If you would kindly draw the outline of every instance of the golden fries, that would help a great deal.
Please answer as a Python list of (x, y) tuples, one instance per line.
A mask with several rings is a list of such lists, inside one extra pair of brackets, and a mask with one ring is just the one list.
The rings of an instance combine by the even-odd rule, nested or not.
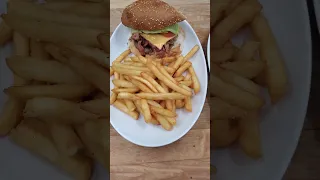
[[(119, 109), (133, 117), (135, 120), (141, 113), (146, 123), (157, 125), (161, 124), (162, 127), (166, 130), (171, 130), (177, 124), (177, 116), (176, 109), (185, 107), (188, 112), (192, 112), (192, 100), (193, 90), (198, 93), (200, 90), (200, 84), (192, 67), (192, 63), (188, 60), (199, 50), (199, 46), (194, 46), (184, 58), (178, 50), (177, 54), (171, 57), (165, 57), (161, 59), (150, 56), (130, 56), (130, 52), (125, 51), (117, 58), (113, 61), (112, 70), (114, 70), (114, 78), (112, 81), (115, 87), (112, 89), (111, 102)], [(128, 114), (136, 109), (140, 113)], [(125, 80), (119, 80), (122, 76)], [(186, 76), (181, 74), (187, 72)]]
[(133, 118), (133, 119), (137, 120), (139, 116), (139, 114), (137, 112), (133, 111), (129, 111), (129, 110), (124, 103), (123, 103), (118, 100), (116, 100), (113, 104), (116, 108), (127, 114)]

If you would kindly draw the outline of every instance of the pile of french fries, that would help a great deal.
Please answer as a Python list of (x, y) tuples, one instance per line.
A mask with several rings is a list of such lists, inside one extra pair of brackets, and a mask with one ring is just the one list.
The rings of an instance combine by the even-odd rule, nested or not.
[(155, 125), (160, 125), (166, 130), (171, 131), (176, 123), (177, 116), (176, 109), (184, 108), (187, 112), (192, 112), (192, 95), (200, 92), (200, 82), (193, 68), (192, 63), (189, 59), (199, 50), (199, 46), (195, 45), (186, 56), (182, 56), (180, 53), (176, 56), (161, 58), (157, 58), (150, 56), (145, 57), (141, 56), (128, 56), (131, 54), (130, 50), (126, 50), (113, 61), (109, 76), (114, 76), (113, 83), (115, 87), (110, 98), (110, 102), (113, 106), (132, 117), (133, 119), (138, 120), (140, 114), (142, 114), (145, 122)]
[(11, 141), (49, 161), (69, 173), (73, 178), (86, 180), (90, 179), (93, 172), (93, 160), (100, 162), (105, 168), (109, 170), (109, 110), (108, 106), (109, 86), (106, 79), (109, 75), (109, 36), (107, 32), (109, 24), (109, 11), (106, 4), (100, 3), (78, 2), (51, 2), (40, 4), (29, 1), (21, 1), (11, 0), (8, 4), (8, 14), (1, 14), (2, 20), (0, 26), (0, 44), (4, 45), (13, 38), (14, 54), (6, 59), (7, 65), (14, 75), (14, 83), (3, 91), (9, 96), (0, 115), (0, 135), (9, 137)]
[[(288, 87), (288, 80), (283, 59), (279, 50), (274, 36), (268, 22), (262, 13), (262, 5), (256, 0), (230, 0), (224, 3), (218, 0), (212, 6), (213, 13), (211, 21), (212, 25), (212, 55), (211, 60), (212, 64), (210, 88), (211, 92), (211, 116), (212, 120), (211, 127), (213, 147), (218, 148), (225, 148), (237, 142), (245, 153), (251, 158), (258, 159), (263, 156), (260, 139), (259, 120), (259, 112), (270, 98), (272, 105), (280, 101), (286, 94)], [(242, 29), (250, 29), (251, 34), (240, 46), (232, 43), (232, 38), (242, 31)], [(260, 91), (265, 88), (268, 92), (268, 97), (263, 96)]]

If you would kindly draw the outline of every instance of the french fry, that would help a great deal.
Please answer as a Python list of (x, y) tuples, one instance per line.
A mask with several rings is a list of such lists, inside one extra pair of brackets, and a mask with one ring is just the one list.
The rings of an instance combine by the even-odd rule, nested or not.
[(137, 120), (139, 118), (139, 114), (135, 111), (129, 111), (125, 104), (124, 104), (118, 100), (116, 100), (113, 104), (116, 108), (132, 117), (133, 119)]
[(240, 133), (239, 142), (240, 146), (245, 153), (250, 157), (255, 158), (253, 159), (258, 159), (262, 157), (262, 152), (260, 136), (259, 122), (257, 113), (251, 113), (250, 115), (243, 119), (239, 120), (239, 125)]
[(151, 124), (156, 125), (161, 125), (159, 121), (158, 121), (153, 117), (152, 116), (151, 123)]
[(61, 51), (60, 47), (57, 46), (53, 44), (47, 43), (46, 43), (44, 47), (45, 51), (53, 57), (54, 59), (59, 61), (63, 63), (67, 61), (67, 59), (61, 52)]
[(152, 106), (149, 108), (156, 113), (160, 114), (167, 117), (176, 117), (177, 115), (175, 112), (165, 109), (161, 107), (162, 108), (158, 107)]
[(161, 85), (157, 82), (150, 76), (146, 73), (142, 72), (141, 75), (141, 76), (148, 81), (156, 88), (158, 92), (163, 93), (165, 93), (166, 92)]
[(137, 92), (141, 89), (138, 88), (116, 88), (112, 89), (112, 92), (115, 93), (120, 93), (122, 92), (133, 93)]
[[(177, 84), (177, 81), (172, 77), (173, 76), (169, 74), (162, 65), (158, 64), (156, 64), (157, 69), (168, 79), (174, 83)], [(173, 71), (172, 75), (174, 73)], [(175, 72), (175, 69), (174, 70)]]
[(112, 104), (116, 101), (117, 97), (117, 94), (113, 92), (110, 98), (110, 104)]
[(234, 106), (228, 103), (217, 97), (211, 97), (210, 100), (210, 106), (216, 108), (211, 108), (210, 111), (210, 118), (212, 118), (214, 120), (226, 119), (243, 118), (247, 115), (248, 112), (245, 110), (237, 106)]
[(35, 80), (48, 82), (55, 83), (61, 83), (80, 84), (84, 84), (86, 83), (83, 78), (71, 70), (70, 68), (63, 64), (56, 61), (44, 60), (38, 58), (18, 56), (14, 56), (6, 59), (6, 61), (9, 68), (16, 74), (27, 80)]
[(162, 106), (158, 103), (155, 101), (151, 100), (147, 100), (148, 104), (155, 107), (160, 108), (162, 108)]
[(113, 64), (121, 62), (124, 58), (125, 58), (131, 53), (129, 49), (127, 50), (126, 50), (119, 55), (113, 62)]
[(182, 75), (182, 73), (186, 71), (191, 65), (192, 67), (192, 63), (189, 61), (185, 62), (181, 67), (180, 65), (180, 68), (175, 72), (174, 77), (178, 77)]
[(44, 59), (48, 59), (50, 58), (49, 54), (45, 51), (44, 46), (44, 44), (35, 40), (30, 40), (30, 56), (33, 57)]
[(180, 99), (179, 101), (179, 99), (175, 101), (176, 107), (177, 108), (179, 109), (184, 107), (185, 103), (184, 101)]
[(235, 54), (234, 61), (248, 61), (253, 60), (255, 53), (259, 50), (260, 44), (260, 42), (252, 41), (249, 40), (245, 42), (237, 53)]
[(107, 11), (107, 3), (96, 3), (98, 4), (93, 3), (73, 2), (49, 2), (51, 3), (47, 3), (37, 4), (40, 6), (45, 9), (52, 10), (65, 13), (69, 13), (81, 16), (86, 16), (95, 18), (96, 17), (106, 18), (110, 17), (110, 12)]
[(235, 105), (244, 108), (248, 110), (257, 110), (261, 108), (264, 104), (264, 100), (260, 97), (252, 94), (239, 88), (239, 87), (233, 85), (225, 82), (216, 76), (211, 76), (210, 84), (211, 86), (211, 92), (213, 95), (218, 97), (233, 105)]
[(150, 88), (147, 87), (149, 86), (147, 86), (143, 83), (135, 79), (131, 79), (130, 77), (130, 81), (137, 87), (141, 90), (141, 91), (150, 93), (153, 92)]
[(174, 117), (165, 117), (166, 120), (173, 126), (177, 125), (176, 124), (176, 118)]
[(99, 98), (101, 99), (97, 99), (83, 102), (80, 103), (80, 108), (91, 113), (98, 115), (101, 117), (109, 117), (110, 113), (109, 112), (108, 103), (108, 99), (106, 98)]
[(175, 57), (164, 57), (163, 59), (163, 63), (169, 63), (173, 62), (177, 60)]
[(14, 54), (18, 56), (28, 56), (30, 55), (29, 50), (30, 52), (30, 47), (29, 43), (30, 43), (29, 39), (23, 35), (17, 32), (14, 32), (13, 36), (14, 48)]
[(11, 39), (12, 39), (13, 35), (13, 32), (11, 28), (3, 21), (0, 24), (0, 46), (2, 46), (6, 43)]
[(248, 79), (241, 77), (243, 76), (237, 75), (237, 74), (230, 71), (224, 71), (220, 73), (219, 76), (222, 80), (226, 82), (234, 85), (239, 87), (240, 88), (253, 94), (259, 96), (260, 94), (260, 87), (252, 81)]
[(120, 80), (120, 73), (116, 72), (114, 72), (114, 79), (116, 80)]
[(200, 83), (198, 78), (192, 66), (191, 65), (188, 69), (188, 70), (192, 77), (191, 80), (192, 78), (192, 86), (196, 95), (198, 93), (200, 92)]
[(166, 101), (161, 101), (160, 105), (164, 108), (166, 108)]
[(130, 82), (125, 80), (121, 80), (119, 79), (121, 78), (112, 80), (113, 84), (118, 87), (131, 88), (136, 88), (136, 86)]
[(251, 79), (255, 77), (260, 73), (262, 72), (266, 64), (261, 61), (248, 61), (240, 62), (242, 61), (238, 61), (236, 62), (229, 62), (222, 64), (221, 65), (222, 68), (232, 71), (246, 78)]
[(109, 84), (107, 84), (105, 78), (108, 77), (108, 72), (102, 67), (92, 62), (82, 58), (78, 57), (71, 57), (73, 56), (69, 57), (67, 64), (75, 71), (79, 74), (85, 79), (107, 95), (109, 95)]
[(177, 81), (177, 82), (182, 81), (184, 80), (184, 76), (180, 76), (178, 77), (173, 78)]
[[(138, 93), (134, 96), (136, 96), (143, 99), (152, 100), (171, 100), (184, 99), (185, 97), (185, 96), (179, 93)], [(119, 99), (119, 94), (118, 97)]]
[[(100, 47), (97, 37), (103, 32), (98, 30), (86, 28), (80, 28), (71, 26), (61, 25), (54, 23), (41, 21), (31, 20), (24, 20), (18, 16), (12, 15), (2, 15), (3, 20), (13, 29), (26, 36), (30, 38), (49, 42), (58, 43), (62, 43), (79, 44), (97, 47)], [(56, 33), (58, 32), (64, 32), (62, 33)]]
[(233, 58), (235, 51), (235, 49), (231, 47), (232, 48), (226, 48), (214, 49), (212, 53), (215, 55), (211, 58), (212, 62), (217, 63), (221, 63), (231, 60)]
[(127, 107), (129, 111), (133, 111), (137, 108), (136, 107), (133, 102), (133, 101), (125, 99), (124, 102)]
[(164, 85), (165, 84), (172, 89), (178, 92), (187, 96), (191, 96), (193, 94), (188, 91), (180, 87), (165, 77), (152, 63), (147, 63), (147, 65), (149, 68), (155, 75), (159, 80), (163, 81)]
[(184, 62), (184, 58), (185, 57), (181, 56), (177, 59), (177, 62), (176, 60), (172, 68), (176, 71), (183, 63)]
[(81, 109), (78, 104), (68, 101), (60, 99), (43, 97), (36, 97), (38, 98), (34, 98), (27, 101), (26, 104), (25, 108), (23, 112), (23, 116), (27, 118), (40, 118), (48, 122), (68, 124), (77, 124), (82, 123), (89, 119), (96, 119), (99, 117), (96, 115), (88, 112)]
[(191, 74), (190, 73), (186, 73), (188, 74), (184, 77), (184, 81), (191, 80)]
[(155, 113), (153, 114), (156, 119), (161, 125), (165, 130), (170, 131), (171, 131), (173, 127), (172, 126), (166, 119), (166, 118), (159, 114)]
[(239, 136), (239, 131), (237, 127), (234, 127), (230, 126), (230, 124), (229, 120), (225, 119), (222, 120), (215, 120), (211, 122), (211, 138), (213, 141), (213, 147), (220, 148), (226, 147), (230, 145), (236, 141)]
[(83, 145), (80, 140), (75, 133), (72, 127), (67, 125), (53, 123), (49, 125), (51, 134), (52, 135), (52, 139), (55, 144), (57, 148), (60, 153), (66, 156), (72, 156), (76, 154), (77, 152), (83, 148)]
[[(192, 104), (191, 97), (190, 96), (186, 96), (184, 100), (185, 102), (185, 107), (184, 105), (185, 109), (189, 112), (192, 112)], [(183, 88), (190, 91), (192, 90), (188, 87), (184, 85), (182, 85)]]
[[(172, 100), (166, 100), (165, 103), (165, 107), (170, 110), (174, 109), (173, 108), (173, 106), (172, 102), (173, 104)], [(168, 85), (167, 87), (163, 82), (160, 82), (161, 86), (164, 90), (164, 93), (168, 93), (169, 91)]]
[(2, 109), (0, 116), (0, 136), (5, 136), (15, 127), (20, 123), (21, 119), (22, 111), (24, 107), (24, 103), (22, 101), (18, 99), (13, 97), (9, 97), (9, 98), (5, 103)]
[(114, 71), (111, 65), (110, 70), (110, 77), (114, 75)]
[(116, 68), (121, 68), (125, 69), (134, 70), (145, 72), (152, 72), (146, 67), (142, 67), (127, 65), (121, 63), (117, 63), (113, 62), (113, 66), (111, 67)]
[(199, 50), (199, 46), (197, 45), (195, 45), (188, 53), (183, 59), (182, 63), (180, 64), (183, 64), (190, 59), (192, 58), (190, 57), (193, 57), (195, 53)]
[(146, 85), (149, 89), (155, 93), (158, 93), (158, 91), (150, 82), (145, 79), (141, 77), (135, 76), (131, 76), (131, 78), (141, 82)]
[[(60, 154), (52, 141), (50, 136), (48, 127), (40, 121), (34, 120), (30, 120), (28, 119), (21, 124), (11, 132), (9, 137), (11, 141), (24, 148), (25, 148), (31, 152), (39, 155), (64, 170), (76, 179), (90, 179), (92, 173), (93, 167), (92, 169), (93, 164), (90, 159), (80, 155), (74, 156), (67, 156)], [(44, 144), (46, 148), (44, 150)]]
[(61, 84), (58, 84), (54, 85), (34, 85), (16, 86), (12, 86), (8, 88), (4, 89), (4, 92), (9, 95), (12, 96), (22, 99), (31, 99), (37, 97), (50, 97), (62, 99), (80, 99), (80, 98), (89, 94), (93, 91), (93, 87), (89, 85), (75, 85)]
[(118, 73), (125, 74), (123, 75), (135, 76), (139, 76), (143, 71), (135, 69), (128, 69), (120, 67), (117, 67), (113, 66), (114, 71)]
[(244, 0), (231, 14), (224, 19), (214, 28), (213, 32), (212, 39), (215, 39), (212, 44), (213, 48), (222, 48), (223, 46), (231, 37), (233, 35), (244, 25), (250, 22), (255, 16), (255, 15), (259, 13), (261, 9), (261, 6), (258, 1), (246, 0)]
[(143, 115), (146, 123), (150, 123), (152, 119), (152, 118), (149, 106), (146, 99), (141, 99), (140, 101), (142, 112)]
[(89, 28), (106, 30), (109, 28), (108, 25), (108, 19), (106, 18), (101, 18), (97, 17), (93, 18), (84, 16), (80, 16), (73, 14), (69, 13), (65, 13), (48, 10), (39, 6), (34, 3), (22, 2), (10, 2), (9, 5), (9, 14), (13, 14), (16, 16), (20, 16), (24, 18), (33, 20), (50, 22), (59, 24), (76, 26), (82, 28)]
[(288, 89), (288, 79), (285, 68), (285, 64), (281, 54), (274, 36), (270, 27), (266, 19), (263, 15), (259, 15), (252, 21), (251, 28), (255, 37), (261, 42), (260, 47), (260, 57), (262, 61), (266, 63), (265, 73), (266, 81), (269, 93), (270, 94), (272, 103), (276, 103), (284, 96)]
[(85, 46), (77, 45), (64, 45), (65, 47), (70, 49), (77, 53), (82, 55), (86, 57), (91, 60), (92, 60), (96, 63), (106, 68), (109, 68), (109, 55), (107, 54), (103, 51), (97, 48)]
[(133, 94), (125, 92), (120, 92), (117, 97), (117, 99), (121, 99), (136, 100), (140, 100), (141, 98), (135, 94)]

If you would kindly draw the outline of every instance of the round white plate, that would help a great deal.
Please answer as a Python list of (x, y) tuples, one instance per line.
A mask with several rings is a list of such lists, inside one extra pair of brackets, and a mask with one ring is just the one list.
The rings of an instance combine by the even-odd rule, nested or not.
[(210, 71), (210, 60), (211, 62), (210, 57), (210, 34), (208, 38), (207, 49), (207, 59), (209, 71)]
[[(1, 179), (6, 180), (35, 179), (58, 180), (73, 180), (69, 176), (46, 161), (39, 157), (16, 145), (10, 141), (6, 138), (0, 138), (0, 171)], [(12, 85), (13, 77), (11, 72), (6, 65), (5, 58), (10, 56), (12, 53), (12, 46), (13, 45), (9, 44), (4, 47), (0, 49), (0, 86), (1, 90), (8, 87)], [(106, 170), (101, 166), (97, 165), (95, 169), (94, 174), (91, 180), (107, 180), (109, 176)], [(4, 93), (0, 93), (0, 110), (2, 110), (4, 103), (7, 98)], [(6, 12), (6, 1), (0, 1), (0, 14)]]
[(319, 33), (320, 31), (320, 0), (313, 0), (314, 7), (317, 23)]
[[(197, 120), (202, 110), (205, 101), (207, 90), (207, 73), (206, 61), (201, 44), (195, 32), (187, 21), (179, 22), (180, 27), (185, 31), (185, 37), (182, 54), (185, 55), (196, 45), (200, 47), (199, 51), (190, 59), (201, 84), (201, 90), (198, 94), (193, 96), (192, 100), (193, 112), (187, 112), (183, 109), (177, 110), (178, 117), (176, 126), (170, 131), (165, 131), (162, 127), (149, 124), (146, 124), (141, 116), (139, 120), (135, 120), (112, 106), (110, 108), (110, 121), (112, 125), (117, 131), (119, 134), (129, 141), (140, 146), (151, 147), (157, 147), (169, 144), (179, 139), (189, 131)], [(128, 40), (131, 34), (130, 29), (121, 24), (120, 24), (113, 33), (110, 42), (110, 66), (113, 60), (128, 48)], [(114, 87), (111, 80), (110, 82), (110, 90)]]
[(308, 101), (311, 75), (311, 48), (310, 31), (308, 13), (306, 1), (296, 0), (260, 0), (264, 7), (264, 14), (268, 19), (279, 45), (285, 60), (290, 82), (290, 90), (285, 98), (278, 104), (274, 106), (268, 106), (261, 114), (262, 119), (261, 126), (262, 145), (264, 156), (260, 161), (253, 161), (248, 158), (236, 147), (224, 150), (214, 152), (212, 159), (217, 168), (218, 172), (215, 179), (224, 180), (242, 179), (245, 180), (280, 180), (289, 164), (298, 142), (305, 118)]

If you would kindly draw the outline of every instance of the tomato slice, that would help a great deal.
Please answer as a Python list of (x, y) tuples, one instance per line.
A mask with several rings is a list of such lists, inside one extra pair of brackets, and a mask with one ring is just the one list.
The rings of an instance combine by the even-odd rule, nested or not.
[(175, 34), (171, 32), (169, 32), (161, 34), (166, 37), (174, 37), (175, 35)]

